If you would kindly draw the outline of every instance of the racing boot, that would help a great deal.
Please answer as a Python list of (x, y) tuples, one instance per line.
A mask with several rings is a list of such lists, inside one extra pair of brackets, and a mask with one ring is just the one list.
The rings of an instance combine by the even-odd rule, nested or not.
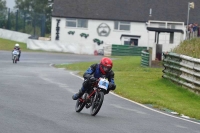
[(83, 96), (81, 95), (83, 95), (85, 91), (82, 91), (85, 89), (81, 88), (78, 93), (74, 94), (72, 97), (73, 100), (77, 100), (79, 98)]

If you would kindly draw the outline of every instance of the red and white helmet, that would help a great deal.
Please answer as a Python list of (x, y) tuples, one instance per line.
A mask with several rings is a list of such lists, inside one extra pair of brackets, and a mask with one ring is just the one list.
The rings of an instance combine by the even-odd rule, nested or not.
[(101, 59), (100, 64), (100, 71), (104, 74), (105, 74), (111, 70), (113, 65), (112, 60), (110, 58), (106, 57), (105, 57)]

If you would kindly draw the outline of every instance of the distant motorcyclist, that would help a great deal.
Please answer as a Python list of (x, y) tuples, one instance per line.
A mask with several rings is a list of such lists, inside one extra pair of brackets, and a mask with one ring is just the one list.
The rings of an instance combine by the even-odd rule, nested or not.
[(77, 100), (78, 98), (82, 97), (82, 96), (88, 89), (92, 89), (92, 82), (93, 84), (96, 80), (97, 79), (103, 76), (107, 78), (109, 82), (109, 84), (107, 92), (108, 94), (110, 90), (115, 90), (116, 86), (114, 80), (114, 71), (113, 73), (112, 68), (113, 64), (111, 59), (106, 57), (105, 57), (103, 58), (102, 58), (99, 64), (92, 64), (86, 71), (83, 76), (84, 77), (84, 81), (81, 88), (78, 93), (74, 94), (72, 97), (73, 100)]
[(14, 50), (18, 50), (19, 51), (18, 60), (19, 62), (21, 54), (21, 50), (19, 44), (15, 44), (15, 46), (13, 50), (12, 49), (12, 53)]

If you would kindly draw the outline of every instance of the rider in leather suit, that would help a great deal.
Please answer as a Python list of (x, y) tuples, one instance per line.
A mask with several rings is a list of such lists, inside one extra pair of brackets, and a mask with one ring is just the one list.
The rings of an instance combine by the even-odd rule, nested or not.
[(109, 83), (109, 88), (108, 86), (107, 94), (108, 94), (110, 90), (115, 90), (116, 86), (114, 80), (114, 72), (111, 70), (113, 65), (112, 60), (109, 58), (106, 57), (102, 58), (99, 64), (94, 64), (89, 67), (86, 71), (83, 76), (84, 77), (84, 81), (82, 85), (82, 87), (79, 91), (79, 92), (73, 95), (72, 98), (73, 100), (77, 100), (78, 98), (82, 97), (82, 96), (87, 90), (92, 88), (91, 86), (96, 80), (97, 79), (103, 76), (104, 76), (108, 79)]
[(18, 50), (19, 51), (18, 60), (19, 62), (21, 54), (21, 50), (19, 44), (15, 44), (15, 46), (13, 50), (14, 52), (14, 50)]

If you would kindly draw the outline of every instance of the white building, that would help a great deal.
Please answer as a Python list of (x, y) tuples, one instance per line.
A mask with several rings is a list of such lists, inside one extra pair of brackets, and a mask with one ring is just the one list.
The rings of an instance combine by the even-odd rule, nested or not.
[[(167, 3), (163, 1), (154, 0), (157, 4), (152, 3), (145, 0), (136, 1), (136, 0), (127, 1), (123, 0), (80, 0), (56, 0), (53, 5), (52, 26), (51, 39), (53, 42), (57, 42), (61, 43), (69, 48), (77, 53), (84, 54), (93, 54), (95, 50), (106, 48), (108, 46), (113, 44), (124, 45), (131, 45), (151, 47), (153, 48), (153, 61), (156, 57), (156, 48), (161, 47), (162, 52), (169, 51), (173, 48), (177, 46), (185, 37), (185, 28), (184, 24), (186, 16), (180, 15), (185, 12), (187, 15), (187, 8), (183, 12), (183, 8), (181, 6), (187, 7), (188, 2), (185, 0), (180, 4), (180, 0), (170, 0), (170, 2), (167, 2), (168, 6), (162, 6)], [(151, 12), (152, 17), (149, 17), (149, 11), (151, 8)], [(162, 44), (159, 46), (155, 44)]]

